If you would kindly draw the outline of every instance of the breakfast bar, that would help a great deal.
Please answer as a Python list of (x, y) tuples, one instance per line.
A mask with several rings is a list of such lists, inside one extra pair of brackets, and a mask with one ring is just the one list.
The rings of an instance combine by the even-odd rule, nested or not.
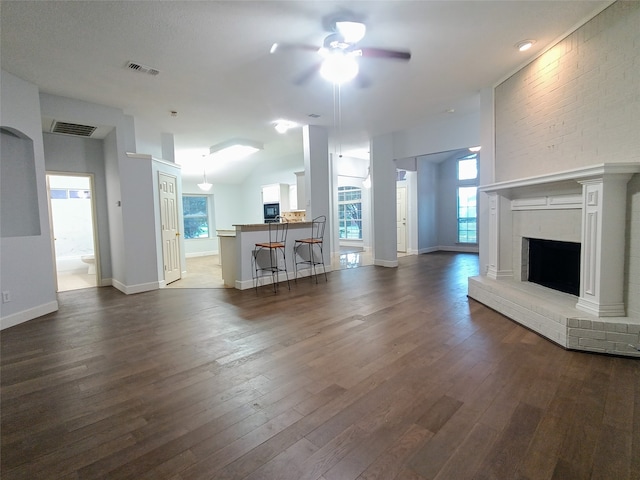
[[(217, 234), (220, 242), (220, 258), (222, 270), (222, 275), (225, 286), (242, 290), (254, 287), (251, 258), (256, 243), (269, 241), (269, 224), (264, 224), (246, 224), (234, 225), (235, 230), (218, 230)], [(288, 222), (288, 232), (285, 250), (289, 279), (293, 280), (295, 273), (293, 251), (295, 239), (310, 237), (312, 222)], [(297, 271), (299, 276), (308, 276), (310, 272), (306, 269)], [(278, 278), (279, 282), (287, 280), (282, 272)], [(270, 278), (262, 279), (260, 285), (270, 283)]]

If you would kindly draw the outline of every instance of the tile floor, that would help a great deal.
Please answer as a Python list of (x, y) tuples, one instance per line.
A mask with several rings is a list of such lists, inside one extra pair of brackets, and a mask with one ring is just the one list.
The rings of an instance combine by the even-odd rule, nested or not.
[[(226, 288), (222, 280), (220, 263), (218, 255), (187, 257), (187, 275), (177, 281), (167, 285), (167, 288)], [(374, 264), (371, 253), (353, 247), (343, 247), (340, 254), (336, 255), (332, 263), (334, 270), (355, 268)], [(81, 274), (66, 274), (58, 276), (58, 291), (64, 291), (95, 287), (97, 285), (95, 275)], [(397, 257), (404, 256), (400, 252)]]

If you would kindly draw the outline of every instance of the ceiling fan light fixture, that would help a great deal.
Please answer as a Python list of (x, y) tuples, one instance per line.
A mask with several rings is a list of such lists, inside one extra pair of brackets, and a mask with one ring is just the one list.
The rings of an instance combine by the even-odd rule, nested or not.
[(347, 21), (337, 21), (336, 24), (336, 29), (343, 39), (344, 43), (354, 44), (358, 42), (364, 38), (366, 32), (366, 28), (365, 24), (359, 22)]
[(353, 57), (339, 53), (335, 53), (328, 56), (323, 62), (320, 69), (321, 76), (327, 80), (335, 84), (342, 84), (348, 82), (357, 76), (359, 69), (357, 61)]

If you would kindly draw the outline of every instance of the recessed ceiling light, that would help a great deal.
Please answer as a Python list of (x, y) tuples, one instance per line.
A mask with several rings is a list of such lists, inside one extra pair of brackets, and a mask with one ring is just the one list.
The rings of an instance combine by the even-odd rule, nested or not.
[(275, 123), (275, 128), (277, 132), (283, 134), (287, 132), (288, 130), (297, 126), (298, 125), (294, 122), (282, 119), (280, 119), (273, 123)]
[(519, 51), (523, 52), (529, 49), (536, 43), (535, 40), (525, 40), (518, 42), (515, 46)]

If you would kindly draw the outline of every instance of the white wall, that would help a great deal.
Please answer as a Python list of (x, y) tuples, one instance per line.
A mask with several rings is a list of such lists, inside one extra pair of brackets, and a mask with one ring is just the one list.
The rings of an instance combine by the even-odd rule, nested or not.
[(496, 182), (511, 180), (609, 162), (640, 162), (640, 6), (640, 2), (617, 2), (498, 86), (495, 90), (496, 156)]
[(104, 148), (105, 168), (105, 176), (107, 192), (107, 211), (109, 226), (109, 245), (110, 245), (112, 281), (124, 278), (126, 270), (125, 259), (125, 250), (124, 235), (122, 217), (122, 207), (120, 191), (119, 160), (118, 153), (117, 136), (114, 128), (103, 141)]
[(136, 117), (134, 118), (135, 136), (135, 150), (131, 152), (150, 155), (155, 158), (171, 162), (175, 162), (174, 137), (171, 133), (162, 132), (161, 127)]
[[(482, 149), (480, 153), (479, 172), (479, 186), (494, 183), (495, 179), (494, 171), (495, 159), (495, 147), (494, 110), (494, 88), (486, 88), (481, 91), (481, 143)], [(490, 239), (489, 234), (489, 218), (490, 212), (488, 195), (480, 191), (477, 198), (478, 204), (478, 231), (479, 253), (479, 272), (484, 275), (488, 271), (490, 260), (489, 243)]]
[(425, 157), (417, 157), (418, 175), (417, 195), (418, 211), (418, 253), (427, 253), (436, 250), (439, 244), (438, 241), (438, 168), (437, 164), (430, 162)]
[(2, 70), (0, 74), (0, 95), (2, 99), (0, 106), (0, 125), (18, 130), (30, 138), (33, 142), (35, 170), (36, 175), (38, 212), (33, 214), (37, 215), (41, 234), (32, 236), (0, 238), (0, 292), (10, 292), (11, 301), (0, 305), (0, 328), (6, 328), (54, 311), (58, 309), (55, 288), (52, 249), (46, 192), (46, 179), (38, 87)]
[(468, 114), (445, 114), (425, 120), (422, 125), (393, 134), (393, 157), (397, 159), (420, 156), (432, 153), (445, 152), (480, 144), (480, 111)]

